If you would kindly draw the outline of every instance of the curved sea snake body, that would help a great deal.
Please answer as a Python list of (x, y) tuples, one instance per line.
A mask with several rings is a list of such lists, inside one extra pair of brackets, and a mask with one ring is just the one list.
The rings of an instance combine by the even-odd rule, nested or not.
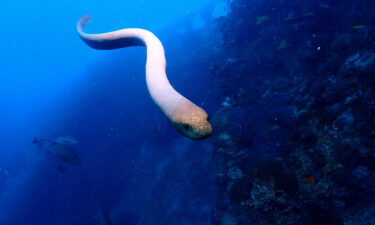
[(84, 32), (85, 25), (92, 19), (87, 15), (80, 19), (77, 25), (77, 30), (80, 37), (86, 44), (95, 49), (108, 50), (132, 46), (145, 46), (147, 50), (146, 71), (146, 81), (149, 92), (154, 101), (171, 121), (177, 129), (179, 131), (186, 136), (193, 139), (201, 139), (210, 135), (212, 131), (211, 125), (208, 121), (208, 116), (206, 112), (176, 91), (167, 79), (166, 70), (166, 60), (163, 46), (159, 39), (151, 32), (143, 29), (135, 28), (129, 28), (105, 33), (95, 34), (88, 34)]

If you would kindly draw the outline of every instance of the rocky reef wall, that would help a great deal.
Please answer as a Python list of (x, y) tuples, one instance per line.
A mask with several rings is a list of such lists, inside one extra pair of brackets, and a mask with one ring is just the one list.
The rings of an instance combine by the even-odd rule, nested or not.
[(217, 24), (222, 34), (223, 42), (217, 49), (217, 54), (224, 56), (210, 67), (210, 73), (223, 99), (222, 107), (212, 118), (215, 130), (213, 137), (217, 167), (216, 174), (219, 190), (216, 213), (214, 217), (215, 224), (227, 225), (232, 224), (282, 225), (286, 224), (323, 225), (375, 224), (375, 130), (375, 34), (375, 2), (368, 0), (349, 1), (319, 0), (299, 1), (275, 0), (232, 0), (228, 15), (218, 19)]

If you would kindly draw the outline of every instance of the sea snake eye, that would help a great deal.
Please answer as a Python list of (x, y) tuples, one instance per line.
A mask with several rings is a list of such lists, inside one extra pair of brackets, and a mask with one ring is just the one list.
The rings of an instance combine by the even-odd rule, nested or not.
[(187, 130), (190, 128), (190, 125), (185, 123), (184, 125), (183, 123), (183, 127), (186, 131)]

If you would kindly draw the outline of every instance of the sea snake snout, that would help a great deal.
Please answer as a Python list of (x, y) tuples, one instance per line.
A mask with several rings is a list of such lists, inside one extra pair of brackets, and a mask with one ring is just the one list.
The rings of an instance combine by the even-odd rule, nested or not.
[(114, 49), (132, 46), (145, 46), (147, 49), (146, 72), (146, 80), (148, 89), (151, 96), (154, 101), (167, 117), (182, 134), (192, 139), (202, 139), (208, 137), (212, 131), (212, 127), (208, 120), (208, 116), (206, 112), (176, 91), (167, 79), (166, 71), (166, 63), (164, 49), (162, 44), (158, 38), (150, 31), (138, 28), (128, 28), (105, 33), (93, 34), (84, 33), (85, 24), (91, 21), (91, 16), (85, 15), (77, 22), (77, 31), (80, 37), (86, 44), (95, 49), (106, 50)]
[(179, 131), (186, 136), (187, 136), (193, 139), (203, 139), (209, 136), (212, 132), (212, 127), (209, 121), (208, 120), (208, 115), (203, 109), (199, 108), (194, 111), (195, 112), (184, 113), (182, 118), (178, 118), (174, 123), (174, 124), (178, 131)]

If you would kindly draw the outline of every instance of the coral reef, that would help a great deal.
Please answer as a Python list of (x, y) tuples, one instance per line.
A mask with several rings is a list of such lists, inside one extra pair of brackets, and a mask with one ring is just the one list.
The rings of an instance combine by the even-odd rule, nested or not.
[(225, 55), (222, 61), (211, 66), (211, 74), (222, 95), (223, 106), (212, 118), (214, 130), (215, 159), (217, 163), (217, 184), (220, 190), (217, 201), (217, 212), (214, 219), (215, 224), (255, 224), (259, 225), (278, 224), (329, 225), (352, 224), (374, 224), (375, 206), (373, 200), (375, 196), (375, 94), (374, 90), (375, 78), (375, 26), (374, 2), (367, 0), (341, 2), (330, 0), (325, 1), (247, 0), (235, 0), (231, 2), (229, 14), (218, 19), (217, 23), (222, 33), (223, 43), (218, 54)]

